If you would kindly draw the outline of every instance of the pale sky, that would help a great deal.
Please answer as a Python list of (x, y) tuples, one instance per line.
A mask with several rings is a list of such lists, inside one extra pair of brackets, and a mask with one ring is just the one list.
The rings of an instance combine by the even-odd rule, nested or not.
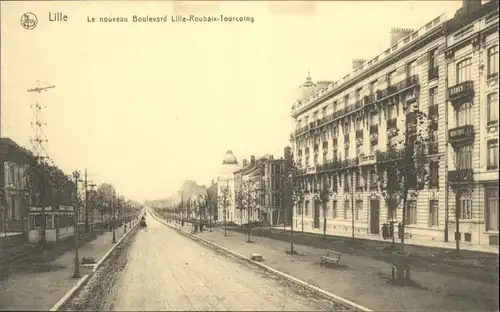
[[(298, 86), (304, 81), (309, 68), (313, 80), (336, 80), (350, 72), (352, 58), (373, 58), (389, 46), (390, 27), (418, 28), (443, 13), (452, 16), (462, 1), (352, 1), (312, 2), (305, 4), (298, 2), (238, 2), (204, 3), (202, 9), (194, 2), (147, 1), (51, 2), (1, 2), (1, 134), (14, 140), (20, 145), (30, 148), (32, 112), (30, 107), (36, 100), (36, 94), (25, 92), (40, 80), (57, 86), (42, 94), (48, 142), (45, 148), (55, 163), (66, 172), (88, 169), (89, 177), (96, 183), (111, 182), (120, 194), (135, 200), (166, 198), (180, 188), (183, 181), (189, 179), (207, 185), (216, 177), (226, 150), (231, 149), (238, 159), (269, 154), (281, 157), (292, 130), (290, 108), (296, 98)], [(201, 15), (249, 16), (254, 18), (254, 23), (172, 23), (169, 18), (178, 13)], [(21, 15), (26, 12), (36, 13), (39, 22), (34, 30), (25, 30), (20, 23)], [(168, 23), (131, 23), (133, 14), (140, 16), (168, 16)], [(129, 23), (87, 23), (87, 17), (129, 17)], [(48, 12), (68, 14), (68, 22), (48, 22)]]

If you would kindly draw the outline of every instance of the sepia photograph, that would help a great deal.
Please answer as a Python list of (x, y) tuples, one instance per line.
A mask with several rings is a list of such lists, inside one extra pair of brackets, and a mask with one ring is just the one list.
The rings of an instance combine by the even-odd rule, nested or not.
[(499, 312), (499, 0), (340, 0), (318, 1), (170, 0), (18, 1), (0, 0), (0, 311), (396, 311)]

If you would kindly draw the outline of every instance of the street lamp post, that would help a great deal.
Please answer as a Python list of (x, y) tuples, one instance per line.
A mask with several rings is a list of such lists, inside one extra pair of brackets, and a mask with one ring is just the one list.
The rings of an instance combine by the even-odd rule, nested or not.
[(75, 180), (75, 185), (74, 208), (74, 243), (75, 247), (74, 254), (74, 270), (73, 277), (75, 278), (79, 278), (81, 277), (79, 264), (79, 242), (78, 238), (79, 234), (79, 226), (78, 221), (79, 217), (78, 212), (79, 212), (78, 203), (78, 182), (80, 175), (78, 171), (73, 172), (73, 176)]
[(209, 210), (209, 231), (212, 232), (212, 223), (211, 225), (212, 219), (212, 204), (213, 204), (209, 196), (207, 194), (207, 206)]

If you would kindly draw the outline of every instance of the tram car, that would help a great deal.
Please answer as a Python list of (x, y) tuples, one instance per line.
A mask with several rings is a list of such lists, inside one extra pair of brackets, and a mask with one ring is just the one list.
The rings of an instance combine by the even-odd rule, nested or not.
[[(36, 207), (30, 206), (28, 216), (28, 241), (35, 244), (40, 242), (43, 236), (44, 227), (45, 229), (45, 241), (49, 243), (64, 239), (74, 235), (74, 210), (72, 206), (63, 206), (61, 205), (55, 209), (51, 206), (41, 207)], [(45, 227), (44, 225), (44, 216), (45, 218)]]

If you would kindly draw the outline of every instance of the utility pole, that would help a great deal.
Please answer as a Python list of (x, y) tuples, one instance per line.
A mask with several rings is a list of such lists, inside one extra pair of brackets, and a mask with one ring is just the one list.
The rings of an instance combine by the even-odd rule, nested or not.
[(81, 277), (80, 273), (79, 262), (79, 225), (78, 218), (79, 220), (78, 211), (79, 213), (78, 204), (79, 206), (78, 199), (78, 182), (80, 175), (78, 171), (73, 172), (73, 176), (75, 180), (75, 185), (74, 208), (74, 243), (75, 247), (74, 254), (74, 272), (73, 277), (75, 278), (79, 278)]
[(53, 85), (41, 86), (41, 81), (37, 81), (37, 86), (34, 88), (28, 89), (27, 92), (37, 92), (37, 97), (36, 104), (31, 106), (33, 113), (33, 119), (31, 123), (34, 135), (31, 140), (32, 147), (32, 151), (35, 157), (35, 163), (32, 168), (32, 172), (34, 175), (36, 188), (38, 188), (35, 192), (35, 206), (41, 206), (42, 216), (42, 224), (41, 241), (42, 247), (45, 243), (46, 229), (46, 220), (45, 209), (47, 196), (46, 195), (46, 185), (45, 176), (42, 171), (43, 165), (48, 157), (44, 147), (44, 143), (48, 142), (43, 131), (43, 127), (47, 125), (43, 120), (43, 116), (42, 109), (47, 107), (40, 104), (41, 98), (41, 92), (56, 87)]
[(91, 189), (90, 192), (91, 192), (90, 196), (91, 195), (90, 199), (91, 207), (92, 211), (91, 209), (91, 231), (93, 234), (94, 230), (94, 218), (95, 204), (94, 191), (94, 187), (97, 185), (93, 183), (89, 184), (89, 185)]
[(115, 191), (113, 190), (111, 201), (112, 219), (112, 243), (115, 244), (116, 242), (115, 228), (116, 226), (115, 207), (115, 202), (114, 204), (115, 195)]
[(89, 231), (88, 204), (88, 184), (87, 169), (85, 169), (84, 178), (85, 199), (85, 233), (88, 233)]

